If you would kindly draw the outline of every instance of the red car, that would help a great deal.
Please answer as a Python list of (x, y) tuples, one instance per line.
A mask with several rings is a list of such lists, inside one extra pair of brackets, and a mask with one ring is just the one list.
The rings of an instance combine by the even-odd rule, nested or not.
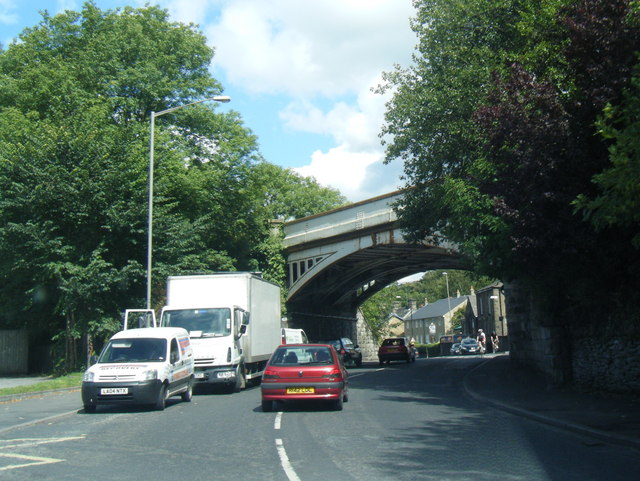
[(332, 346), (325, 344), (288, 344), (279, 346), (274, 352), (268, 362), (262, 377), (261, 389), (262, 397), (262, 411), (269, 412), (273, 409), (274, 401), (291, 401), (318, 400), (331, 402), (335, 410), (342, 410), (343, 402), (348, 402), (348, 373), (342, 361)]
[(408, 339), (403, 337), (396, 337), (384, 339), (378, 351), (379, 364), (383, 365), (384, 362), (389, 363), (392, 361), (405, 361), (408, 363), (415, 362), (416, 358), (415, 350)]

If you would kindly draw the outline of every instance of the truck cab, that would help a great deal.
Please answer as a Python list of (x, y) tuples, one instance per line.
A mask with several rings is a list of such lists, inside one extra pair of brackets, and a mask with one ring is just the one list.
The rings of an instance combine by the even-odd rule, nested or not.
[(246, 332), (249, 316), (247, 312), (236, 306), (233, 307), (203, 308), (164, 308), (161, 317), (161, 327), (181, 327), (188, 332), (194, 352), (195, 383), (223, 384), (237, 391), (244, 387), (246, 374), (244, 370), (242, 359), (243, 350), (241, 340), (242, 335)]

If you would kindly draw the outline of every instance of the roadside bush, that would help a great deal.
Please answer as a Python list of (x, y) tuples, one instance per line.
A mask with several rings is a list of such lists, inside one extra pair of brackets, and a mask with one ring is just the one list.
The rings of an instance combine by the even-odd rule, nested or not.
[(435, 357), (440, 356), (440, 343), (434, 343), (432, 344), (416, 344), (417, 349), (420, 357)]

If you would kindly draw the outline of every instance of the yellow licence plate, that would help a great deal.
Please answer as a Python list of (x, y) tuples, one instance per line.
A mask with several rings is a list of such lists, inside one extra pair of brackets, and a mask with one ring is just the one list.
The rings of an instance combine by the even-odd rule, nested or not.
[(312, 394), (315, 392), (314, 387), (290, 387), (286, 389), (286, 393), (289, 394)]

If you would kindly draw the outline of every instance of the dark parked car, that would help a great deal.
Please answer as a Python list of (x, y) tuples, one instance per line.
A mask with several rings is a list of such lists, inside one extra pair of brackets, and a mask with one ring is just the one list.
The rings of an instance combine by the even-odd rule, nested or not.
[(306, 401), (311, 400), (331, 402), (335, 410), (342, 410), (344, 402), (348, 401), (348, 372), (336, 351), (331, 345), (323, 344), (288, 344), (278, 346), (272, 355), (265, 368), (261, 383), (262, 411), (267, 412), (273, 410), (273, 401)]
[(342, 338), (326, 341), (318, 341), (318, 343), (333, 345), (338, 354), (342, 356), (342, 359), (345, 365), (355, 364), (359, 368), (362, 364), (362, 354), (359, 346), (354, 344), (349, 338)]
[(483, 352), (478, 342), (474, 339), (470, 338), (466, 338), (461, 341), (460, 348), (460, 354), (464, 355), (467, 354), (482, 354)]
[(455, 343), (451, 346), (450, 350), (450, 354), (453, 355), (457, 355), (461, 354), (460, 349), (461, 344), (459, 343)]
[(380, 365), (387, 362), (398, 360), (398, 361), (415, 362), (416, 356), (415, 349), (410, 344), (409, 339), (402, 337), (396, 337), (384, 339), (378, 351), (378, 356)]

